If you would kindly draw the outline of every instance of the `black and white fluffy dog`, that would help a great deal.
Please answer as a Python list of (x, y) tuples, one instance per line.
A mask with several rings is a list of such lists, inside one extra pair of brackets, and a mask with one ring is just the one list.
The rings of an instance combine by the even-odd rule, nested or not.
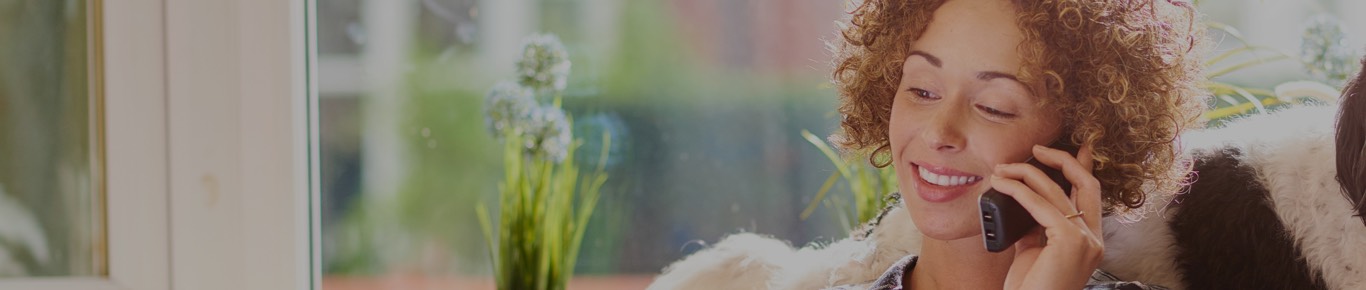
[[(1186, 193), (1151, 197), (1141, 211), (1151, 213), (1136, 222), (1122, 217), (1106, 217), (1104, 224), (1106, 251), (1101, 268), (1125, 279), (1177, 289), (1366, 289), (1366, 208), (1362, 207), (1366, 184), (1366, 74), (1361, 74), (1345, 88), (1337, 107), (1302, 107), (1236, 121), (1223, 128), (1191, 133), (1182, 137), (1183, 150), (1192, 157), (1195, 178)], [(904, 208), (894, 205), (854, 236), (838, 241), (795, 249), (781, 241), (748, 233), (736, 234), (667, 267), (648, 289), (813, 289), (872, 281), (896, 260), (919, 249), (920, 237)]]
[(1238, 121), (1224, 128), (1183, 136), (1194, 159), (1194, 181), (1188, 192), (1158, 203), (1167, 207), (1160, 217), (1128, 225), (1106, 222), (1107, 258), (1101, 268), (1142, 281), (1158, 281), (1188, 289), (1366, 289), (1366, 208), (1362, 207), (1366, 184), (1366, 73), (1359, 74), (1344, 90), (1336, 113), (1332, 107), (1299, 108)]

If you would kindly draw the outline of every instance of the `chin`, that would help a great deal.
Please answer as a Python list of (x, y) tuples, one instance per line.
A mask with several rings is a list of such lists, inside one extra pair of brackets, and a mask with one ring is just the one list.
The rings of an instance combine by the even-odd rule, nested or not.
[(902, 196), (912, 220), (924, 236), (931, 239), (948, 241), (973, 237), (981, 235), (980, 221), (977, 220), (977, 211), (976, 198), (970, 198), (980, 195), (966, 195), (950, 203), (944, 204), (934, 204), (920, 200), (913, 194)]

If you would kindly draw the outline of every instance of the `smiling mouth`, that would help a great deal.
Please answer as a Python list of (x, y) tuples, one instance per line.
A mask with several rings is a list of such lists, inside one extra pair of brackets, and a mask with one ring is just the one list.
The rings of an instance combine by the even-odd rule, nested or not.
[(941, 174), (935, 173), (922, 166), (915, 166), (918, 168), (919, 178), (927, 183), (935, 185), (949, 187), (960, 186), (974, 183), (982, 179), (982, 177), (978, 176), (955, 175)]

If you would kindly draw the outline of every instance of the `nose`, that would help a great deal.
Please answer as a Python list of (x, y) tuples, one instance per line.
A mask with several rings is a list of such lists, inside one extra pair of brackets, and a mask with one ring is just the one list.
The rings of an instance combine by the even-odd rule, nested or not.
[(921, 139), (933, 150), (941, 152), (958, 152), (964, 148), (965, 139), (962, 134), (961, 124), (963, 113), (952, 110), (938, 110), (940, 111), (930, 113), (924, 124)]

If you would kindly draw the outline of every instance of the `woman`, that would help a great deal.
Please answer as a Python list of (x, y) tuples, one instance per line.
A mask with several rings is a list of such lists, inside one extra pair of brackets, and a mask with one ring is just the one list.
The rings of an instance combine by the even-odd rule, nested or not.
[[(1190, 167), (1179, 160), (1174, 138), (1198, 118), (1199, 31), (1186, 4), (1157, 1), (1052, 1), (962, 0), (934, 1), (868, 0), (852, 11), (852, 18), (843, 31), (834, 77), (841, 94), (842, 132), (834, 138), (845, 150), (869, 153), (871, 163), (895, 167), (906, 214), (893, 211), (879, 221), (910, 219), (919, 232), (921, 244), (872, 281), (830, 279), (829, 287), (853, 281), (849, 288), (892, 289), (1081, 289), (1091, 284), (1104, 252), (1100, 226), (1102, 214), (1127, 212), (1144, 204), (1145, 192), (1174, 192)], [(977, 204), (979, 196), (993, 188), (1018, 200), (1042, 226), (1005, 251), (995, 254), (984, 250)], [(1024, 163), (1029, 157), (1061, 170), (1075, 187), (1061, 189), (1040, 170)], [(687, 267), (687, 260), (670, 267), (653, 288), (680, 281), (669, 275)], [(1057, 141), (1081, 145), (1077, 156), (1043, 146)], [(1107, 283), (1103, 286), (1143, 285)]]
[[(1142, 184), (1172, 190), (1185, 172), (1178, 170), (1173, 140), (1198, 114), (1196, 81), (1199, 56), (1191, 53), (1198, 31), (1187, 21), (1164, 20), (1161, 4), (1144, 1), (1040, 1), (954, 0), (938, 3), (931, 1), (868, 1), (854, 11), (853, 26), (844, 31), (847, 54), (839, 60), (835, 75), (844, 98), (840, 110), (845, 116), (843, 146), (855, 150), (873, 148), (872, 156), (895, 167), (905, 206), (924, 237), (919, 255), (906, 258), (907, 275), (889, 283), (916, 289), (987, 289), (991, 288), (1080, 289), (1099, 264), (1103, 251), (1099, 219), (1103, 213), (1141, 206), (1144, 196)], [(1017, 199), (1043, 228), (1000, 254), (983, 250), (976, 197), (992, 188)], [(1070, 198), (1038, 169), (1022, 162), (1032, 157), (1063, 172), (1073, 185)], [(1041, 146), (1059, 140), (1083, 145), (1077, 156)]]

